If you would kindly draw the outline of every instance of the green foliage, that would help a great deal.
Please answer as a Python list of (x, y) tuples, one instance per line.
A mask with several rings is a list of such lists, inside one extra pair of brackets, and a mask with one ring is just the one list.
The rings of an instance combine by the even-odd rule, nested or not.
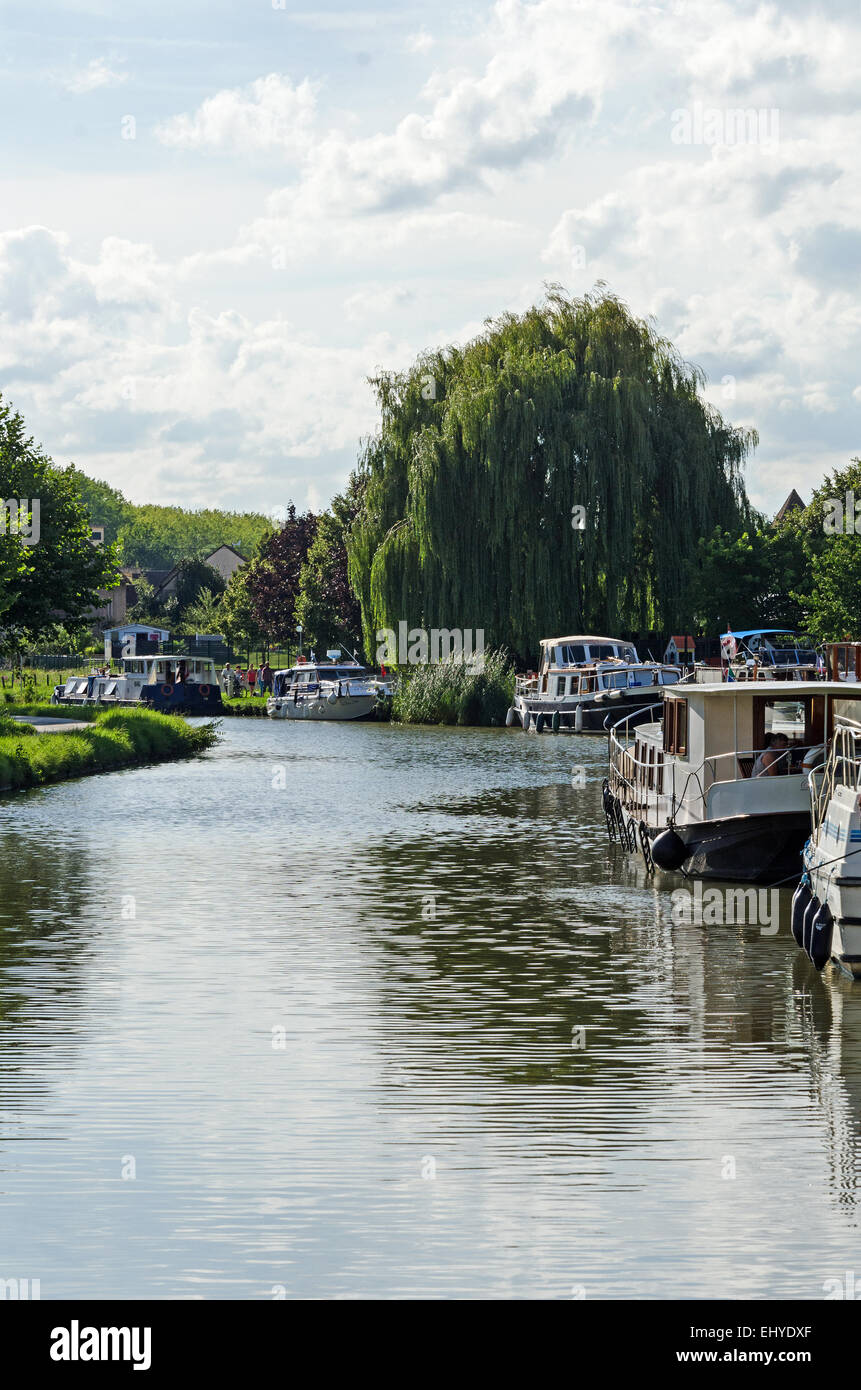
[(190, 756), (206, 750), (217, 740), (216, 726), (211, 723), (193, 726), (180, 717), (133, 709), (117, 709), (95, 715), (90, 728), (75, 732), (45, 733), (14, 723), (10, 733), (0, 724), (0, 790), (17, 789), (144, 762)]
[[(359, 471), (365, 495), (348, 543), (351, 582), (361, 601), (365, 651), (374, 651), (376, 631), (406, 620), (412, 627), (484, 628), (487, 640), (527, 658), (541, 634), (582, 630), (613, 631), (669, 627), (686, 619), (685, 570), (700, 535), (746, 523), (749, 514), (740, 469), (757, 436), (728, 426), (701, 397), (702, 376), (609, 292), (572, 300), (553, 289), (545, 303), (520, 316), (504, 314), (470, 345), (426, 354), (405, 374), (385, 374), (374, 380), (381, 411), (381, 431), (364, 449)], [(585, 508), (585, 530), (571, 526), (574, 506)]]
[(251, 512), (235, 512), (212, 509), (192, 511), (178, 507), (132, 504), (106, 483), (91, 479), (72, 466), (68, 472), (93, 524), (105, 524), (107, 542), (118, 541), (124, 566), (151, 569), (169, 569), (182, 560), (190, 558), (202, 559), (224, 543), (230, 545), (249, 559), (273, 530), (271, 520), (262, 514)]
[(475, 725), (502, 725), (514, 695), (514, 668), (507, 653), (502, 650), (490, 650), (485, 653), (483, 671), (472, 671), (468, 664), (451, 659), (420, 666), (401, 674), (393, 699), (392, 719), (405, 723)]
[(204, 588), (199, 591), (196, 600), (185, 609), (179, 628), (180, 635), (213, 634), (222, 630), (222, 605), (224, 589), (216, 593), (208, 588)]
[(255, 648), (264, 642), (264, 635), (258, 623), (249, 585), (252, 565), (246, 565), (234, 571), (219, 605), (220, 628), (234, 645), (245, 645)]
[(805, 625), (805, 608), (792, 593), (804, 581), (808, 562), (807, 548), (799, 531), (788, 527), (775, 528), (765, 525), (735, 534), (716, 528), (710, 536), (699, 540), (697, 550), (688, 567), (689, 622), (711, 635), (718, 635), (730, 625), (734, 628), (771, 627), (799, 628)]
[[(826, 476), (804, 512), (793, 517), (796, 533), (804, 544), (807, 561), (804, 574), (797, 584), (793, 596), (805, 610), (807, 626), (813, 636), (824, 641), (861, 636), (861, 533), (861, 516), (852, 515), (853, 494), (861, 505), (861, 459), (853, 458), (846, 467)], [(837, 499), (841, 505), (841, 521), (848, 522), (842, 534), (833, 534), (831, 501)], [(847, 491), (850, 510), (846, 511)]]
[(211, 566), (198, 559), (183, 559), (176, 567), (176, 577), (175, 596), (180, 609), (184, 609), (196, 602), (204, 588), (212, 594), (222, 594), (226, 586), (222, 575)]
[(329, 510), (319, 515), (316, 532), (300, 575), (299, 594), (295, 607), (296, 622), (303, 625), (305, 643), (321, 651), (340, 644), (352, 650), (361, 643), (361, 608), (351, 588), (348, 571), (347, 536), (360, 508), (362, 486), (360, 478), (354, 475), (345, 494), (334, 497)]
[[(85, 623), (91, 610), (100, 604), (98, 589), (111, 588), (118, 578), (114, 550), (91, 545), (90, 524), (69, 471), (57, 468), (26, 433), (23, 418), (0, 399), (0, 499), (24, 499), (32, 505), (33, 544), (26, 544), (23, 535), (0, 535), (0, 611), (2, 615), (0, 649), (10, 653), (45, 639), (63, 624), (68, 628)], [(7, 532), (5, 509), (0, 515)]]
[(829, 538), (812, 570), (809, 583), (803, 596), (808, 612), (807, 627), (815, 638), (826, 641), (861, 635), (861, 536), (836, 535)]

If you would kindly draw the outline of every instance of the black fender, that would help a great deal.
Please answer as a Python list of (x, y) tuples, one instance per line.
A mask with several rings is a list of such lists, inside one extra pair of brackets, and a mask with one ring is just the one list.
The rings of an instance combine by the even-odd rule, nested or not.
[(680, 869), (685, 860), (690, 857), (690, 852), (677, 832), (671, 827), (667, 827), (651, 842), (651, 852), (654, 862), (662, 869), (671, 871)]
[(833, 932), (833, 917), (827, 903), (822, 903), (812, 920), (809, 954), (816, 971), (821, 971), (830, 957)]
[(797, 887), (793, 896), (791, 914), (791, 927), (792, 933), (798, 947), (803, 949), (803, 937), (804, 915), (812, 895), (811, 890), (807, 881), (803, 879)]

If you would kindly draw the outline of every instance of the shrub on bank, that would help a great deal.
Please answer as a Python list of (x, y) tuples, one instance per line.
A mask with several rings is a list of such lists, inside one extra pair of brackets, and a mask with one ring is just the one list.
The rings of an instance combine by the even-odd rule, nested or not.
[(218, 739), (214, 724), (192, 726), (179, 716), (172, 716), (136, 709), (116, 709), (94, 715), (92, 727), (81, 731), (43, 734), (29, 725), (12, 724), (0, 716), (0, 790), (17, 789), (140, 763), (191, 756), (210, 747)]
[(408, 672), (402, 672), (393, 698), (392, 719), (405, 723), (476, 725), (502, 725), (514, 695), (514, 668), (504, 649), (491, 649), (485, 653), (483, 671), (472, 670), (467, 663), (450, 660), (419, 666)]

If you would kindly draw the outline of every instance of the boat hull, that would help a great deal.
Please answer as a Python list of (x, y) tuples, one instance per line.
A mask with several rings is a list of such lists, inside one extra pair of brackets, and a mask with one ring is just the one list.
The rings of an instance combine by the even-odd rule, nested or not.
[[(829, 958), (840, 970), (854, 980), (861, 980), (861, 875), (856, 867), (844, 874), (836, 874), (832, 854), (813, 855), (808, 867), (811, 892), (822, 902), (827, 904), (833, 917), (833, 931)], [(826, 867), (819, 869), (816, 865), (816, 858), (824, 859)]]
[[(810, 812), (793, 811), (782, 814), (754, 814), (720, 818), (687, 825), (676, 824), (673, 828), (690, 853), (681, 868), (689, 876), (766, 884), (802, 876), (802, 850), (810, 832)], [(649, 827), (650, 838), (655, 838), (665, 827)]]
[(373, 718), (378, 704), (376, 695), (340, 696), (330, 702), (329, 697), (304, 699), (296, 702), (290, 697), (271, 697), (267, 702), (267, 716), (276, 719), (344, 722)]
[(148, 708), (161, 712), (205, 716), (219, 713), (222, 705), (221, 691), (218, 685), (201, 685), (190, 682), (170, 685), (154, 686), (144, 686), (141, 691), (140, 704)]
[(537, 715), (543, 715), (545, 728), (549, 730), (554, 714), (559, 713), (559, 732), (566, 733), (582, 732), (587, 733), (605, 732), (605, 722), (614, 723), (628, 716), (632, 727), (638, 723), (638, 716), (644, 720), (649, 717), (648, 708), (662, 699), (663, 687), (637, 689), (620, 697), (597, 702), (592, 698), (586, 697), (582, 701), (545, 699), (519, 696), (515, 697), (514, 707), (522, 726), (525, 713), (529, 713), (530, 727), (534, 729)]

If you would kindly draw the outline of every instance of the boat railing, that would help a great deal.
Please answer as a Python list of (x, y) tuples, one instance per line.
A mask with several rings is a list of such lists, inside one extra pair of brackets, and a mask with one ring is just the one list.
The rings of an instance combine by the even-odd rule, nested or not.
[[(644, 721), (642, 717), (664, 706), (654, 705), (632, 713), (609, 728), (610, 787), (632, 812), (645, 811), (650, 805), (653, 809), (662, 797), (666, 800), (669, 819), (673, 820), (684, 810), (699, 816), (705, 815), (708, 793), (712, 787), (750, 780), (757, 757), (769, 749), (737, 749), (706, 757), (694, 767), (686, 768), (678, 762), (664, 762), (664, 751), (653, 742), (637, 753), (638, 730)], [(787, 760), (794, 754), (802, 757), (818, 745), (794, 744), (781, 755)], [(779, 775), (805, 776), (803, 765), (797, 771)], [(631, 718), (638, 716), (637, 723), (631, 727)]]

